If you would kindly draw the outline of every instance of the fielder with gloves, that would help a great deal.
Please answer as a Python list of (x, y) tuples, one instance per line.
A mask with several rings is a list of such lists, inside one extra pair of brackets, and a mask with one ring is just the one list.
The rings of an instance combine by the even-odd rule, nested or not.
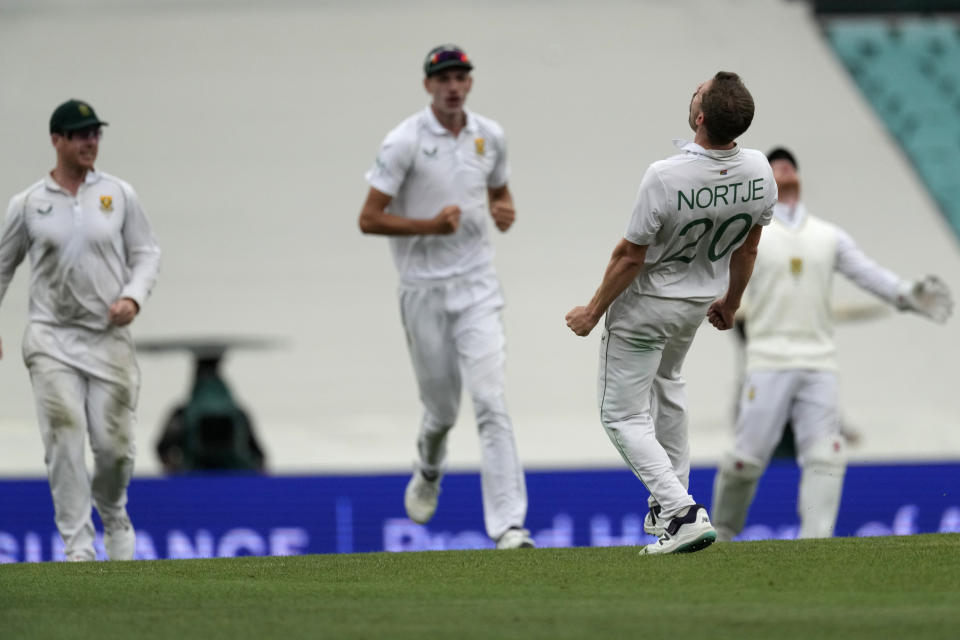
[[(69, 561), (95, 560), (91, 499), (104, 525), (104, 546), (110, 560), (130, 560), (134, 557), (135, 533), (126, 510), (127, 490), (134, 466), (134, 426), (140, 379), (129, 325), (138, 314), (156, 281), (161, 254), (139, 200), (129, 183), (94, 169), (103, 125), (91, 106), (83, 101), (69, 100), (56, 108), (48, 125), (57, 165), (48, 175), (11, 199), (0, 239), (0, 302), (16, 270), (25, 257), (30, 259), (29, 320), (23, 340), (23, 355), (33, 386), (57, 525)], [(95, 465), (90, 479), (85, 462), (85, 439), (88, 432)]]
[(464, 104), (472, 85), (472, 62), (458, 46), (442, 45), (430, 50), (424, 62), (424, 86), (431, 98), (430, 106), (404, 120), (385, 137), (373, 167), (365, 174), (370, 188), (358, 219), (362, 232), (388, 236), (400, 279), (399, 294), (402, 319), (424, 410), (417, 441), (418, 461), (405, 493), (405, 508), (410, 519), (420, 524), (430, 521), (437, 507), (448, 433), (458, 415), (462, 383), (466, 384), (475, 408), (481, 445), (481, 480), (486, 531), (499, 548), (534, 547), (534, 541), (523, 527), (527, 508), (525, 481), (504, 396), (505, 339), (500, 314), (504, 302), (492, 262), (493, 250), (488, 237), (488, 215), (502, 233), (512, 226), (516, 213), (507, 183), (508, 169), (504, 132), (496, 122), (465, 109)]
[(836, 226), (809, 214), (801, 201), (797, 161), (790, 151), (778, 147), (767, 155), (780, 192), (772, 223), (763, 237), (746, 297), (746, 374), (739, 403), (734, 448), (723, 457), (714, 484), (712, 518), (720, 540), (731, 540), (742, 531), (759, 479), (767, 465), (789, 419), (793, 427), (798, 460), (802, 470), (797, 505), (801, 523), (799, 538), (832, 537), (839, 507), (846, 465), (845, 444), (838, 407), (838, 374), (831, 297), (834, 273), (838, 271), (858, 286), (899, 309), (914, 311), (940, 324), (946, 321), (954, 307), (948, 287), (937, 277), (929, 276), (913, 282), (905, 281), (865, 256), (848, 234)]

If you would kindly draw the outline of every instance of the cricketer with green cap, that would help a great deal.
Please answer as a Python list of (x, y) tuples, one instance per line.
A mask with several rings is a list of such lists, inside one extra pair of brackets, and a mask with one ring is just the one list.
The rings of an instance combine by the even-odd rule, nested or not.
[[(136, 534), (126, 509), (127, 489), (133, 471), (135, 410), (141, 381), (129, 327), (149, 296), (157, 277), (160, 252), (146, 216), (131, 185), (95, 168), (103, 122), (87, 102), (72, 99), (58, 106), (49, 119), (50, 139), (57, 155), (54, 169), (12, 199), (0, 235), (0, 303), (20, 263), (28, 257), (31, 268), (28, 322), (21, 349), (33, 386), (56, 522), (68, 561), (95, 560), (95, 530), (91, 516), (94, 505), (103, 523), (105, 552), (110, 560), (133, 560)], [(91, 479), (86, 468), (85, 443), (88, 433), (95, 467)]]
[(65, 133), (95, 127), (105, 126), (109, 123), (100, 120), (91, 106), (83, 101), (72, 99), (63, 103), (56, 108), (50, 118), (49, 130), (50, 134), (59, 133)]

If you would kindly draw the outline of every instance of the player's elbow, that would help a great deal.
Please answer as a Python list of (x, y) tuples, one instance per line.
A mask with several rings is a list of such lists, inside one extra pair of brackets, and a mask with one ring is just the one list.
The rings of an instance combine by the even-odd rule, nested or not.
[(358, 219), (358, 224), (360, 231), (364, 234), (369, 234), (374, 233), (376, 228), (374, 216), (369, 215), (368, 211), (362, 211)]
[(647, 245), (636, 245), (624, 239), (618, 246), (618, 258), (632, 268), (642, 267), (645, 261)]
[(758, 254), (758, 245), (751, 243), (743, 245), (734, 251), (732, 255), (732, 260), (738, 261), (738, 262), (746, 260), (752, 263), (756, 258)]

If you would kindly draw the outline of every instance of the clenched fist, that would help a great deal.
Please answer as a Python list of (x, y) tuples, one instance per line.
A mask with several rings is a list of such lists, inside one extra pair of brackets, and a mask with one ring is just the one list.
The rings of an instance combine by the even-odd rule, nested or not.
[(515, 220), (516, 215), (514, 207), (510, 204), (503, 202), (494, 202), (491, 207), (491, 214), (495, 224), (501, 232), (505, 232), (510, 228)]
[(130, 324), (139, 311), (139, 306), (132, 298), (121, 298), (115, 302), (110, 306), (108, 314), (110, 323), (121, 327)]
[(737, 308), (727, 304), (725, 299), (721, 299), (713, 302), (708, 309), (707, 317), (710, 323), (716, 328), (721, 331), (730, 329), (734, 326), (735, 320), (735, 315)]
[(586, 306), (578, 306), (569, 311), (565, 318), (567, 325), (576, 335), (584, 337), (588, 335), (599, 321), (599, 317), (595, 316)]
[(459, 206), (455, 205), (451, 205), (443, 208), (437, 216), (433, 220), (436, 226), (435, 233), (443, 235), (451, 234), (456, 232), (459, 226), (461, 213)]

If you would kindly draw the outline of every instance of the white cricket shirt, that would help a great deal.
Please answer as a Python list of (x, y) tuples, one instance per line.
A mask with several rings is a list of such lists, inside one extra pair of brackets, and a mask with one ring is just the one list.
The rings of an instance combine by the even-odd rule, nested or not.
[(59, 326), (79, 327), (101, 331), (109, 328), (108, 311), (111, 304), (122, 297), (132, 298), (142, 308), (157, 278), (159, 266), (160, 250), (153, 236), (149, 223), (133, 189), (128, 183), (105, 173), (90, 171), (75, 197), (57, 184), (49, 175), (12, 198), (0, 238), (0, 303), (17, 268), (26, 255), (30, 258), (29, 321)]
[(771, 369), (804, 369), (837, 370), (837, 363), (831, 302), (834, 271), (838, 271), (862, 288), (892, 304), (897, 304), (899, 297), (910, 285), (867, 257), (848, 234), (833, 224), (809, 215), (802, 203), (793, 208), (779, 203), (774, 210), (774, 222), (764, 231), (751, 279), (745, 297), (747, 345), (746, 370)]
[(736, 145), (731, 150), (708, 150), (694, 143), (678, 140), (674, 143), (684, 152), (652, 164), (643, 176), (634, 210), (624, 237), (635, 245), (648, 245), (644, 267), (636, 279), (613, 303), (607, 313), (607, 327), (611, 330), (630, 330), (642, 308), (644, 296), (705, 301), (717, 299), (725, 293), (729, 278), (729, 263), (732, 252), (741, 245), (752, 227), (769, 223), (777, 196), (777, 189), (769, 163), (761, 152)]
[(488, 188), (499, 188), (508, 182), (508, 169), (505, 138), (502, 128), (494, 121), (466, 110), (466, 126), (456, 137), (441, 125), (429, 106), (402, 122), (386, 136), (373, 166), (365, 175), (370, 186), (393, 197), (386, 212), (407, 218), (432, 219), (446, 206), (457, 205), (461, 210), (460, 226), (455, 233), (447, 235), (392, 236), (388, 238), (396, 266), (402, 281), (415, 282), (449, 278), (492, 267), (493, 250), (488, 237)]

